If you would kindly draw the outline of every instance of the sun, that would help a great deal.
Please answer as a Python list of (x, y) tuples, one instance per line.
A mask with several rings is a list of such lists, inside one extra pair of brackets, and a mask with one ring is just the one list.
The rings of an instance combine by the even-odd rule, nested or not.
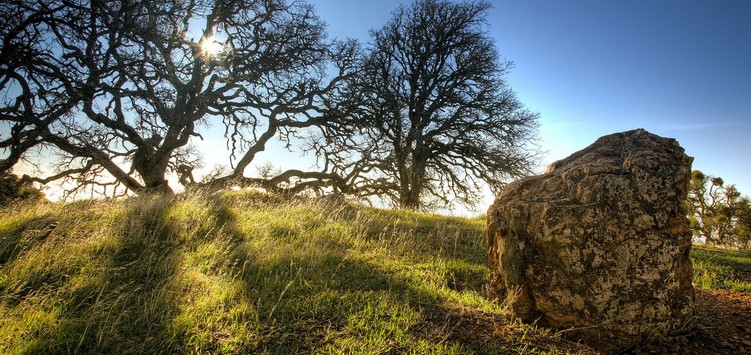
[(202, 39), (200, 45), (202, 52), (208, 56), (214, 56), (220, 53), (224, 49), (221, 43), (215, 40), (213, 36), (209, 36)]

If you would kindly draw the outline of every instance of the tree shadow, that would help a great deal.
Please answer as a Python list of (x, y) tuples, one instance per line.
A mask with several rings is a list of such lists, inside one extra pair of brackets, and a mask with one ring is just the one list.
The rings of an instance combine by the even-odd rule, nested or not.
[[(169, 238), (174, 228), (165, 216), (169, 204), (157, 198), (138, 198), (123, 203), (127, 205), (125, 212), (112, 223), (121, 223), (113, 234), (100, 236), (70, 235), (60, 237), (78, 238), (88, 241), (76, 247), (84, 250), (81, 255), (72, 255), (67, 265), (68, 270), (52, 270), (48, 272), (65, 272), (59, 278), (39, 283), (29, 289), (27, 293), (46, 292), (52, 295), (51, 303), (37, 306), (53, 313), (56, 317), (50, 326), (27, 333), (22, 353), (147, 353), (157, 349), (161, 351), (173, 352), (181, 350), (165, 325), (175, 312), (175, 306), (167, 296), (169, 280), (176, 274), (176, 246)], [(83, 206), (67, 206), (64, 208), (98, 208), (96, 203)], [(97, 233), (90, 229), (78, 233)]]
[[(42, 271), (56, 274), (29, 285), (23, 296), (47, 293), (53, 300), (39, 306), (55, 318), (37, 327), (23, 330), (23, 353), (258, 353), (365, 352), (444, 352), (453, 347), (479, 353), (502, 353), (523, 347), (529, 326), (509, 326), (512, 321), (501, 312), (485, 310), (450, 297), (465, 294), (481, 299), (488, 274), (478, 244), (485, 240), (462, 241), (468, 233), (477, 233), (476, 223), (449, 219), (441, 220), (425, 215), (406, 215), (397, 223), (382, 212), (322, 205), (304, 206), (298, 210), (319, 214), (336, 214), (336, 218), (321, 220), (299, 229), (292, 228), (297, 223), (309, 223), (299, 218), (285, 221), (292, 226), (263, 224), (264, 231), (249, 231), (242, 218), (255, 218), (255, 212), (238, 215), (239, 209), (277, 213), (270, 203), (206, 196), (198, 209), (209, 222), (206, 226), (190, 226), (192, 219), (176, 218), (172, 212), (183, 202), (149, 197), (126, 201), (112, 221), (111, 236), (55, 235), (55, 239), (77, 238), (90, 244), (75, 245), (81, 255), (71, 255), (65, 270)], [(419, 259), (441, 259), (443, 287), (410, 273), (413, 267), (421, 265)], [(380, 254), (369, 254), (370, 247), (387, 248), (404, 242), (416, 248), (405, 265), (399, 258), (383, 263)], [(349, 236), (328, 239), (307, 233), (337, 234), (337, 224), (360, 223), (370, 223)], [(405, 239), (417, 236), (431, 239), (414, 245)], [(42, 225), (48, 216), (40, 216), (36, 223)], [(75, 208), (98, 208), (93, 204)], [(34, 304), (21, 311), (29, 313)]]
[[(248, 242), (238, 238), (232, 248), (237, 251), (227, 258), (239, 260), (236, 265), (252, 265), (236, 268), (233, 275), (245, 282), (248, 298), (256, 300), (255, 306), (258, 316), (257, 330), (262, 336), (253, 348), (244, 349), (253, 352), (288, 353), (341, 352), (379, 352), (400, 353), (413, 351), (416, 344), (427, 344), (424, 350), (433, 352), (456, 346), (477, 353), (504, 353), (521, 349), (549, 349), (524, 340), (525, 336), (541, 333), (526, 325), (514, 324), (510, 316), (456, 304), (434, 287), (382, 265), (377, 261), (349, 251), (354, 247), (337, 241), (322, 246), (314, 253), (290, 253), (271, 258), (255, 254), (242, 244)], [(389, 234), (396, 235), (405, 232), (421, 235), (417, 230), (421, 228), (445, 232), (419, 247), (418, 254), (423, 258), (440, 257), (446, 259), (447, 282), (446, 287), (458, 293), (473, 291), (477, 297), (485, 297), (488, 274), (484, 255), (476, 256), (477, 245), (461, 239), (477, 229), (473, 222), (450, 218), (436, 222), (435, 217), (418, 215), (410, 221), (401, 220), (398, 229)], [(218, 199), (216, 209), (222, 214), (225, 227), (233, 234), (240, 235), (237, 217), (232, 210)], [(383, 226), (393, 223), (387, 218), (385, 223), (374, 223), (362, 238), (374, 240), (384, 239)], [(276, 238), (277, 243), (288, 243), (296, 237), (283, 233)], [(561, 341), (553, 345), (559, 349), (579, 349)], [(340, 218), (357, 222), (354, 212), (350, 211)], [(384, 211), (370, 210), (377, 216), (369, 216), (374, 221)], [(329, 213), (331, 207), (319, 207), (320, 213)], [(266, 287), (257, 287), (260, 282)]]
[(47, 237), (54, 231), (57, 226), (57, 220), (48, 213), (40, 216), (15, 219), (12, 219), (0, 229), (0, 266), (11, 262), (29, 249), (44, 242)]

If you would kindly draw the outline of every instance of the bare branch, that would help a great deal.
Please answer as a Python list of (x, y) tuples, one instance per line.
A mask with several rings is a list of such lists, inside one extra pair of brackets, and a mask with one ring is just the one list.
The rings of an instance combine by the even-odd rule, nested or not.
[(537, 115), (525, 109), (503, 80), (511, 64), (501, 60), (486, 30), (485, 16), (490, 4), (484, 1), (455, 3), (443, 0), (420, 0), (409, 6), (401, 6), (384, 28), (372, 32), (372, 45), (358, 63), (357, 75), (348, 79), (345, 86), (339, 91), (338, 102), (327, 114), (334, 118), (312, 146), (329, 170), (344, 177), (350, 193), (365, 196), (381, 196), (402, 207), (411, 208), (424, 207), (424, 196), (447, 204), (457, 201), (470, 205), (477, 201), (484, 183), (496, 189), (510, 179), (528, 174), (538, 155), (531, 143), (536, 141)]

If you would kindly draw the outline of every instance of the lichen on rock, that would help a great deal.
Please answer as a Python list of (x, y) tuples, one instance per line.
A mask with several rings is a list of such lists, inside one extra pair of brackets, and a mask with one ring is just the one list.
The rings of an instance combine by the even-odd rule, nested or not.
[(647, 338), (661, 336), (687, 329), (693, 320), (692, 266), (690, 258), (691, 238), (684, 202), (689, 184), (692, 160), (674, 139), (664, 138), (639, 129), (602, 137), (588, 147), (549, 166), (545, 174), (519, 180), (505, 187), (488, 211), (488, 249), (492, 289), (507, 303), (514, 314), (526, 321), (536, 321), (552, 327), (577, 330), (584, 340), (608, 350), (622, 349)]

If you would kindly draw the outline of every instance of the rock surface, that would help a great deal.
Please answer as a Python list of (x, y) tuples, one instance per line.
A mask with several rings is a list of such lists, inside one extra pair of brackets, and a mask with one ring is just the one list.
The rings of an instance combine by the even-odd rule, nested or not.
[(519, 318), (558, 328), (575, 328), (568, 332), (606, 351), (622, 349), (644, 340), (690, 329), (694, 319), (694, 291), (692, 286), (691, 239), (684, 203), (690, 178), (692, 160), (674, 139), (663, 138), (640, 129), (603, 136), (590, 146), (549, 166), (545, 174), (516, 181), (505, 188), (488, 211), (488, 249), (492, 288)]

